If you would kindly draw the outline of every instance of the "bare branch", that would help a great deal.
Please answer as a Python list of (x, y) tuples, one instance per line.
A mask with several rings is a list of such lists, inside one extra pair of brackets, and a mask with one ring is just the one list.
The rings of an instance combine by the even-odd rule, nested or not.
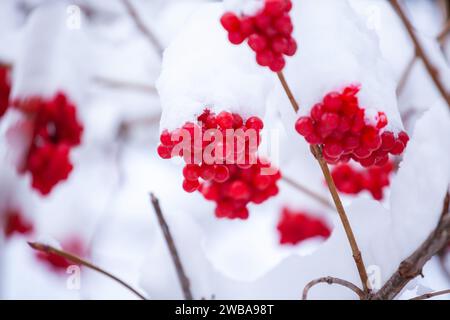
[(283, 73), (281, 71), (277, 73), (279, 79), (288, 97), (293, 108), (295, 113), (297, 113), (299, 109), (299, 106), (287, 82)]
[(326, 207), (330, 209), (334, 209), (333, 205), (325, 198), (315, 192), (311, 190), (307, 187), (287, 177), (283, 176), (282, 179), (285, 183), (314, 199)]
[(312, 281), (308, 283), (305, 287), (303, 291), (302, 299), (307, 301), (307, 297), (309, 292), (311, 288), (319, 284), (324, 283), (331, 285), (335, 284), (343, 286), (351, 290), (357, 294), (360, 299), (360, 300), (364, 300), (366, 295), (362, 290), (352, 283), (348, 281), (337, 278), (329, 277), (324, 277)]
[(428, 261), (445, 247), (447, 246), (450, 240), (450, 229), (449, 196), (448, 192), (443, 205), (442, 217), (437, 227), (417, 250), (400, 264), (397, 270), (385, 284), (372, 298), (376, 300), (393, 300), (410, 281), (421, 274), (424, 266)]
[(193, 296), (190, 287), (190, 281), (185, 272), (174, 241), (159, 204), (159, 201), (153, 193), (150, 194), (151, 201), (158, 219), (161, 228), (163, 233), (170, 252), (177, 274), (183, 293), (185, 300), (193, 300)]
[(450, 109), (450, 96), (440, 78), (438, 69), (434, 66), (425, 51), (421, 44), (416, 35), (412, 24), (406, 15), (403, 9), (398, 0), (389, 0), (390, 3), (394, 9), (403, 23), (410, 37), (414, 44), (415, 50), (418, 56), (423, 61), (427, 71), (434, 83), (439, 92), (446, 102)]
[(98, 272), (104, 275), (126, 288), (137, 296), (143, 300), (147, 300), (145, 296), (144, 296), (131, 286), (122, 280), (108, 272), (93, 264), (79, 257), (72, 254), (56, 248), (41, 243), (33, 242), (28, 242), (28, 244), (32, 249), (49, 254), (54, 254), (58, 256), (62, 257), (76, 264), (82, 265), (93, 270)]
[(425, 294), (411, 299), (409, 300), (424, 300), (432, 298), (438, 296), (443, 295), (450, 294), (450, 290), (442, 290), (444, 291), (440, 291), (432, 293)]
[(135, 8), (132, 4), (130, 0), (122, 0), (123, 5), (126, 7), (128, 13), (134, 22), (136, 26), (141, 32), (145, 37), (147, 39), (151, 46), (155, 48), (159, 56), (162, 57), (163, 49), (163, 47), (160, 42), (155, 35), (147, 26), (143, 21)]

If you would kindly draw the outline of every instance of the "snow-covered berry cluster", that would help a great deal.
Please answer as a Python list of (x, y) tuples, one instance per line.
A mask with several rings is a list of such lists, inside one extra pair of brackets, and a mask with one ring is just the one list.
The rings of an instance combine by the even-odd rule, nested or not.
[(10, 71), (8, 67), (0, 65), (0, 118), (3, 116), (7, 109), (9, 104), (9, 99), (11, 88), (10, 75)]
[(27, 235), (33, 232), (33, 224), (27, 220), (19, 210), (8, 210), (6, 213), (2, 214), (4, 220), (3, 225), (4, 223), (4, 233), (6, 238), (10, 238), (15, 234)]
[(383, 188), (390, 186), (390, 176), (394, 167), (392, 162), (388, 161), (384, 166), (375, 166), (362, 170), (358, 170), (348, 164), (341, 164), (333, 168), (332, 172), (332, 176), (338, 190), (343, 193), (355, 195), (365, 190), (369, 191), (375, 200), (383, 200)]
[(293, 211), (287, 208), (284, 208), (277, 226), (280, 244), (285, 245), (289, 244), (294, 245), (311, 238), (320, 237), (327, 239), (331, 233), (329, 226), (322, 220), (302, 211)]
[(36, 98), (16, 101), (14, 105), (32, 119), (33, 127), (33, 134), (24, 167), (22, 172), (30, 172), (32, 176), (32, 186), (43, 195), (48, 195), (56, 184), (67, 179), (73, 168), (70, 159), (70, 152), (72, 148), (80, 145), (83, 129), (77, 118), (77, 111), (75, 105), (68, 99), (64, 93), (58, 93), (51, 99)]
[(252, 50), (256, 52), (256, 60), (259, 65), (270, 68), (273, 72), (279, 72), (284, 68), (286, 63), (284, 56), (293, 56), (297, 50), (297, 44), (295, 40), (292, 36), (293, 26), (289, 13), (292, 8), (292, 0), (265, 0), (263, 8), (253, 16), (244, 15), (240, 16), (232, 12), (226, 12), (221, 19), (221, 23), (228, 33), (229, 41), (234, 44), (239, 45), (247, 39), (248, 44)]
[(374, 165), (383, 166), (389, 161), (389, 153), (393, 155), (400, 155), (406, 147), (410, 137), (403, 131), (396, 135), (391, 131), (383, 130), (389, 123), (385, 113), (379, 112), (375, 124), (367, 123), (365, 117), (365, 109), (360, 107), (357, 95), (360, 90), (359, 86), (348, 86), (341, 92), (332, 92), (326, 95), (321, 103), (316, 104), (312, 109), (309, 116), (300, 117), (295, 124), (295, 129), (310, 145), (323, 145), (323, 157), (330, 164), (336, 164), (340, 162), (348, 162), (351, 158), (366, 168)]
[(188, 122), (181, 128), (171, 132), (164, 130), (159, 138), (161, 142), (157, 150), (161, 158), (168, 159), (177, 156), (183, 157), (186, 164), (183, 170), (183, 189), (187, 192), (191, 193), (199, 190), (206, 199), (217, 203), (216, 216), (220, 218), (235, 218), (246, 219), (248, 215), (247, 205), (251, 202), (259, 204), (278, 193), (277, 182), (281, 176), (278, 170), (272, 168), (270, 164), (260, 159), (257, 154), (258, 147), (260, 143), (260, 133), (264, 125), (262, 120), (257, 117), (251, 117), (245, 120), (238, 114), (223, 111), (216, 115), (207, 109), (197, 118), (197, 123)]

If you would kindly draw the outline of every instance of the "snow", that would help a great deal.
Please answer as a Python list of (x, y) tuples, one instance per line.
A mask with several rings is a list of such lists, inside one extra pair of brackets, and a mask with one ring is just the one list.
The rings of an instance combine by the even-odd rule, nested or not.
[(254, 15), (260, 11), (264, 6), (264, 0), (224, 0), (224, 6), (227, 11), (230, 11), (235, 13), (239, 15), (246, 15), (250, 16)]
[(238, 113), (245, 117), (254, 116), (264, 116), (267, 98), (273, 79), (267, 71), (257, 66), (254, 60), (254, 55), (247, 46), (233, 46), (228, 42), (226, 32), (221, 26), (219, 20), (224, 11), (222, 3), (206, 4), (193, 14), (187, 23), (164, 53), (161, 75), (157, 83), (157, 87), (161, 102), (162, 109), (161, 128), (171, 130), (182, 126), (185, 122), (194, 120), (207, 107), (217, 113), (225, 110)]

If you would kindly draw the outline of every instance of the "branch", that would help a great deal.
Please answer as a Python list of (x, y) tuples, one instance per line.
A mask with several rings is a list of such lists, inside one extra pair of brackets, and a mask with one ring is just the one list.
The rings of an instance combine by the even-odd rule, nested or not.
[(58, 256), (62, 257), (76, 264), (82, 265), (100, 273), (104, 275), (126, 288), (137, 296), (143, 300), (147, 300), (145, 296), (144, 296), (135, 289), (125, 282), (117, 277), (95, 265), (81, 258), (69, 253), (41, 243), (33, 242), (28, 242), (28, 245), (34, 250), (49, 254), (54, 254)]
[(364, 300), (366, 295), (365, 294), (362, 290), (352, 283), (338, 278), (328, 277), (324, 277), (312, 281), (308, 283), (305, 287), (303, 291), (302, 299), (307, 301), (307, 297), (310, 289), (316, 285), (322, 283), (326, 283), (330, 285), (335, 284), (343, 286), (351, 290), (357, 294), (360, 299), (360, 300)]
[(430, 299), (430, 298), (442, 295), (450, 294), (450, 290), (442, 290), (444, 291), (440, 291), (432, 293), (425, 294), (411, 299), (409, 300), (423, 300)]
[(392, 300), (398, 295), (407, 284), (410, 281), (422, 273), (422, 270), (425, 264), (435, 255), (448, 245), (450, 238), (449, 194), (447, 193), (443, 206), (442, 217), (437, 227), (417, 250), (413, 254), (403, 261), (400, 264), (397, 270), (386, 283), (372, 298), (376, 300)]
[(429, 74), (439, 92), (446, 102), (450, 109), (450, 96), (445, 87), (441, 81), (438, 70), (432, 63), (426, 53), (415, 33), (413, 26), (407, 17), (398, 0), (391, 0), (389, 1), (393, 8), (396, 12), (403, 23), (412, 41), (413, 41), (416, 53), (423, 61), (427, 71)]
[(174, 241), (169, 228), (166, 222), (159, 204), (159, 201), (153, 193), (150, 194), (151, 201), (158, 219), (161, 228), (163, 233), (170, 252), (177, 274), (183, 293), (185, 300), (193, 300), (193, 296), (190, 287), (190, 282), (188, 277), (187, 277), (182, 264)]
[(325, 198), (301, 184), (287, 177), (283, 176), (282, 181), (301, 192), (309, 196), (330, 209), (334, 209), (334, 208), (330, 202)]
[(441, 32), (439, 34), (437, 38), (438, 42), (442, 45), (444, 42), (447, 36), (450, 32), (450, 20), (448, 20), (445, 26)]
[(163, 48), (163, 47), (160, 42), (154, 34), (146, 25), (141, 18), (138, 13), (134, 6), (132, 4), (130, 0), (122, 0), (123, 5), (126, 7), (127, 11), (131, 18), (134, 22), (136, 26), (141, 32), (145, 37), (147, 39), (151, 46), (155, 48), (160, 58), (162, 58)]
[[(327, 164), (322, 156), (322, 151), (320, 147), (316, 145), (311, 146), (311, 151), (319, 163), (321, 169), (327, 184), (346, 234), (351, 248), (353, 257), (365, 292), (370, 294), (370, 289), (368, 286), (368, 277), (361, 253), (358, 246), (350, 224), (341, 201), (334, 182)], [(295, 99), (285, 78), (283, 72), (278, 72), (277, 75), (290, 101), (295, 113), (299, 111), (299, 106)]]

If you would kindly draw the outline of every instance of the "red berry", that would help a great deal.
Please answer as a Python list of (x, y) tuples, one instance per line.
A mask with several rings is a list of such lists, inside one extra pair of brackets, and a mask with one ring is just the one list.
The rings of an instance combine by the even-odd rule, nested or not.
[(238, 32), (240, 28), (240, 20), (234, 13), (228, 12), (222, 16), (220, 20), (223, 27), (229, 32)]
[(393, 147), (395, 143), (395, 138), (393, 133), (388, 131), (386, 131), (381, 134), (382, 144), (381, 149), (386, 151), (390, 151)]
[(271, 52), (273, 51), (265, 50), (264, 51), (258, 52), (256, 58), (258, 64), (262, 66), (270, 66), (274, 60), (275, 58), (274, 54)]
[(249, 37), (248, 42), (249, 46), (256, 52), (260, 52), (267, 48), (267, 42), (266, 38), (261, 35), (257, 34), (253, 34)]
[(286, 63), (285, 60), (281, 54), (277, 54), (279, 55), (276, 55), (270, 64), (269, 67), (273, 72), (280, 72), (284, 68)]
[(338, 128), (340, 121), (340, 119), (338, 115), (334, 113), (324, 113), (321, 118), (320, 127), (321, 132), (329, 132), (334, 130)]
[(272, 40), (271, 45), (272, 50), (277, 53), (284, 53), (288, 48), (289, 44), (288, 40), (285, 37), (279, 36)]
[(242, 33), (238, 32), (231, 32), (228, 34), (228, 38), (231, 43), (237, 45), (242, 44), (245, 39), (244, 35)]
[(186, 192), (191, 193), (197, 191), (200, 186), (198, 180), (193, 181), (189, 180), (184, 180), (183, 183), (183, 188)]
[(333, 92), (327, 95), (326, 95), (323, 101), (324, 107), (326, 111), (335, 113), (339, 112), (342, 107), (343, 103), (342, 99), (340, 94), (336, 92)]
[(300, 117), (297, 121), (295, 125), (295, 128), (298, 133), (303, 136), (308, 136), (314, 133), (314, 127), (312, 119), (309, 117)]
[(263, 129), (264, 125), (262, 120), (258, 117), (251, 117), (249, 118), (248, 118), (245, 124), (246, 128), (256, 130), (254, 131), (259, 131)]
[(265, 2), (264, 13), (268, 15), (274, 17), (279, 16), (284, 13), (285, 8), (284, 1), (276, 0), (266, 0)]
[(402, 154), (405, 148), (405, 146), (403, 142), (399, 139), (397, 139), (394, 144), (393, 148), (390, 151), (391, 154), (394, 155), (398, 155)]
[(203, 164), (200, 169), (200, 176), (203, 180), (208, 181), (212, 180), (214, 178), (215, 172), (214, 166)]
[(288, 36), (292, 33), (293, 29), (293, 24), (292, 26), (291, 18), (287, 14), (280, 17), (275, 20), (274, 25), (275, 29), (282, 34)]
[(184, 167), (183, 172), (183, 176), (184, 176), (186, 180), (193, 181), (197, 181), (200, 175), (200, 168), (198, 165), (192, 164), (188, 164)]
[(214, 180), (217, 182), (222, 183), (228, 180), (230, 176), (229, 169), (224, 165), (218, 165), (215, 167), (215, 171)]
[(250, 190), (246, 183), (242, 181), (238, 180), (234, 182), (233, 182), (230, 187), (230, 196), (235, 199), (238, 200), (248, 200), (250, 197)]
[(168, 130), (165, 130), (161, 133), (160, 140), (163, 145), (170, 146), (173, 144), (171, 137), (171, 135)]
[(158, 146), (157, 151), (159, 156), (163, 159), (171, 159), (172, 157), (172, 149), (167, 146), (161, 144), (161, 145)]
[(232, 129), (233, 127), (234, 122), (234, 118), (232, 114), (224, 111), (224, 112), (219, 113), (216, 118), (217, 123), (220, 127), (222, 129)]
[(407, 133), (403, 131), (398, 134), (398, 139), (403, 142), (403, 143), (405, 146), (406, 147), (409, 141), (409, 137)]
[(297, 51), (298, 48), (297, 43), (291, 36), (289, 39), (288, 37), (288, 44), (286, 50), (284, 52), (285, 55), (290, 56), (294, 56)]

